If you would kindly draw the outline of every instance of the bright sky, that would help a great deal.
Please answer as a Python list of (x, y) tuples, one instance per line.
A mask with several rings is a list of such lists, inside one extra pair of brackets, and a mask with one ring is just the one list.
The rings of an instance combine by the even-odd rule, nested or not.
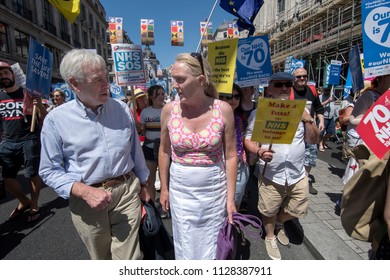
[[(109, 17), (123, 17), (124, 29), (135, 44), (141, 45), (140, 24), (140, 19), (154, 19), (155, 23), (155, 45), (150, 46), (151, 50), (155, 53), (157, 58), (160, 62), (161, 67), (165, 68), (174, 63), (176, 55), (183, 52), (195, 52), (198, 45), (200, 37), (200, 22), (205, 20), (210, 14), (216, 0), (120, 0), (99, 0), (105, 9), (107, 21)], [(171, 46), (170, 35), (170, 20), (184, 20), (184, 46)], [(218, 1), (210, 20), (213, 24), (213, 34), (219, 25), (225, 20), (230, 21), (236, 18), (221, 8)]]

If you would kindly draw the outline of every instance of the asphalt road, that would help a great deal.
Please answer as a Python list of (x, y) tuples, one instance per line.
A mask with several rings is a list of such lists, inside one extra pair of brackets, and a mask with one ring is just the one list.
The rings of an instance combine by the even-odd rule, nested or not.
[[(89, 256), (82, 242), (76, 232), (71, 221), (67, 200), (59, 198), (50, 187), (44, 187), (41, 192), (40, 201), (42, 216), (36, 221), (28, 223), (26, 213), (21, 216), (17, 220), (13, 221), (8, 220), (8, 216), (17, 205), (17, 201), (9, 196), (4, 200), (0, 201), (0, 259), (9, 260), (88, 260)], [(311, 260), (316, 258), (303, 243), (303, 233), (297, 220), (286, 225), (286, 230), (290, 238), (290, 246), (279, 246), (283, 260)], [(263, 239), (255, 240), (248, 236), (251, 245), (250, 255), (249, 259), (256, 260), (268, 260)], [(256, 182), (253, 182), (252, 190), (249, 203), (248, 212), (257, 215), (256, 203), (257, 193)], [(171, 219), (164, 219), (165, 224), (169, 232), (171, 229)], [(24, 177), (19, 176), (20, 181), (25, 183)]]

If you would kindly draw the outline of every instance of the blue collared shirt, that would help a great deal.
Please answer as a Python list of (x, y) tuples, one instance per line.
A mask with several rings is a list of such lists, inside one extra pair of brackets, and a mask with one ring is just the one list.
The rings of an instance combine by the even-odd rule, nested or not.
[(77, 98), (60, 106), (46, 115), (41, 134), (42, 149), (39, 173), (45, 183), (56, 191), (58, 195), (64, 198), (69, 198), (74, 182), (82, 182), (89, 185), (125, 174), (133, 170), (141, 182), (145, 182), (150, 174), (146, 165), (143, 152), (137, 134), (134, 120), (127, 105), (114, 99), (109, 99), (107, 103), (98, 108), (97, 115), (90, 109), (85, 107)]

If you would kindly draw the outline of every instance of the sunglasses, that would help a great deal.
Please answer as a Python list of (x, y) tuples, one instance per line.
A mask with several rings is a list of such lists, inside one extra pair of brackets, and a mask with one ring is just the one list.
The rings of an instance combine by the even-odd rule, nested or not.
[(229, 101), (233, 99), (234, 98), (235, 100), (239, 100), (241, 96), (240, 94), (235, 94), (237, 95), (220, 96), (220, 99)]
[(291, 82), (275, 82), (274, 85), (275, 88), (282, 88), (284, 86), (287, 88), (292, 87), (293, 83)]
[(191, 52), (191, 56), (196, 59), (197, 59), (201, 67), (202, 73), (204, 75), (205, 75), (202, 56), (200, 53), (193, 52), (192, 54)]
[(296, 79), (300, 79), (303, 78), (305, 79), (309, 76), (306, 75), (299, 75), (294, 77), (298, 78)]

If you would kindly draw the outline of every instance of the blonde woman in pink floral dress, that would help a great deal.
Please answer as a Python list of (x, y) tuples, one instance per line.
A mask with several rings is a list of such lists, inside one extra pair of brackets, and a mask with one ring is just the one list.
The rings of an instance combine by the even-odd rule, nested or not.
[(232, 213), (236, 212), (234, 197), (238, 161), (236, 152), (234, 116), (231, 106), (225, 102), (218, 100), (218, 94), (211, 80), (211, 68), (207, 61), (199, 53), (179, 54), (171, 72), (174, 81), (173, 85), (179, 95), (179, 100), (166, 104), (163, 109), (161, 119), (161, 141), (159, 153), (159, 163), (161, 183), (161, 190), (160, 201), (164, 211), (171, 209), (173, 234), (176, 259), (215, 259), (217, 238), (218, 232), (226, 216), (232, 221)]

